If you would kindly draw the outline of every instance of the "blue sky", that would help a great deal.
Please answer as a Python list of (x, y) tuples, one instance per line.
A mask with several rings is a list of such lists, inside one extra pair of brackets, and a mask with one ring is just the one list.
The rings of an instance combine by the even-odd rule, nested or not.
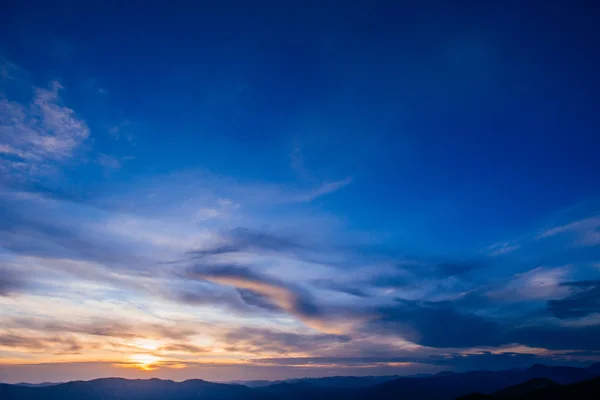
[(469, 2), (451, 7), (441, 2), (397, 6), (385, 1), (314, 2), (236, 1), (157, 4), (8, 1), (0, 18), (0, 273), (0, 370), (7, 381), (61, 380), (112, 375), (221, 379), (428, 372), (444, 369), (496, 368), (541, 362), (583, 364), (599, 359), (600, 307), (600, 157), (598, 51), (597, 11), (578, 3), (567, 6), (512, 2)]

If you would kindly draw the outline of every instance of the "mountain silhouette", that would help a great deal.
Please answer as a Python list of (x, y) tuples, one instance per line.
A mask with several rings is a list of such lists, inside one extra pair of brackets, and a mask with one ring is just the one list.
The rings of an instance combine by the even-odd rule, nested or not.
[[(359, 388), (372, 386), (381, 383), (401, 378), (401, 376), (395, 375), (388, 375), (386, 376), (338, 376), (314, 378), (297, 378), (285, 380), (270, 381), (266, 380), (256, 380), (242, 381), (244, 380), (230, 381), (229, 383), (241, 384), (250, 387), (264, 387), (277, 384), (286, 383), (293, 383), (306, 382), (320, 387), (339, 388)], [(432, 376), (428, 374), (418, 374), (414, 376), (416, 377)]]
[[(158, 379), (132, 380), (117, 378), (107, 378), (88, 381), (76, 381), (48, 386), (31, 386), (0, 384), (0, 399), (5, 400), (212, 400), (246, 399), (251, 400), (371, 400), (375, 399), (430, 400), (453, 400), (458, 398), (467, 399), (521, 398), (525, 396), (538, 396), (537, 392), (549, 394), (563, 393), (565, 399), (586, 399), (590, 397), (566, 396), (570, 391), (581, 394), (594, 393), (599, 384), (600, 364), (595, 364), (585, 368), (554, 366), (536, 364), (529, 368), (492, 371), (446, 372), (434, 375), (396, 378), (392, 377), (341, 377), (294, 379), (287, 381), (279, 381), (253, 387), (237, 384), (214, 383), (196, 379), (179, 382)], [(562, 397), (547, 397), (553, 399)]]
[(369, 396), (379, 399), (414, 399), (451, 400), (475, 392), (489, 394), (504, 388), (522, 383), (535, 378), (546, 378), (561, 384), (568, 384), (590, 379), (596, 376), (595, 369), (558, 366), (548, 366), (540, 364), (536, 364), (526, 369), (516, 369), (497, 371), (489, 371), (485, 370), (456, 373), (447, 372), (423, 378), (402, 378), (368, 388)]
[(545, 378), (538, 378), (500, 390), (492, 394), (487, 394), (475, 393), (460, 397), (458, 400), (572, 400), (595, 400), (600, 399), (600, 377), (594, 379), (567, 385), (561, 385)]
[(52, 386), (38, 387), (28, 387), (4, 384), (0, 385), (0, 398), (4, 400), (106, 400), (188, 400), (195, 399), (218, 400), (238, 399), (265, 400), (271, 400), (268, 396), (245, 386), (213, 383), (197, 379), (180, 382), (159, 379), (139, 380), (131, 380), (119, 378), (105, 378), (88, 381), (75, 381)]
[(22, 382), (15, 384), (19, 386), (33, 387), (37, 387), (52, 386), (63, 383), (64, 382), (49, 382), (33, 383)]

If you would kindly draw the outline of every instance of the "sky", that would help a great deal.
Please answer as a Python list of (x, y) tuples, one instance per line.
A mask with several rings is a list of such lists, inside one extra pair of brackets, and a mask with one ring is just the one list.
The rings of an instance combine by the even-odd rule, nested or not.
[(339, 1), (237, 1), (103, 2), (7, 0), (0, 11), (0, 382), (62, 381), (113, 376), (136, 378), (202, 379), (218, 381), (340, 375), (405, 375), (451, 370), (514, 368), (540, 363), (583, 366), (600, 360), (600, 92), (598, 11), (588, 2), (488, 1), (441, 2)]

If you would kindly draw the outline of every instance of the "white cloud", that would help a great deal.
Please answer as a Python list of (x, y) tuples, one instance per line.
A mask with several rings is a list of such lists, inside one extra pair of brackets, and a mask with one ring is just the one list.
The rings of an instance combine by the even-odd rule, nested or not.
[(562, 225), (550, 228), (544, 230), (536, 236), (536, 239), (541, 239), (556, 236), (560, 234), (573, 234), (577, 236), (576, 244), (583, 246), (591, 246), (600, 245), (600, 216), (594, 216), (584, 219), (575, 221)]
[(76, 151), (82, 147), (89, 136), (90, 131), (86, 123), (82, 119), (78, 118), (74, 110), (63, 105), (59, 93), (62, 88), (59, 82), (53, 81), (48, 89), (38, 88), (34, 90), (34, 97), (28, 105), (24, 105), (0, 96), (0, 168), (6, 173), (29, 174), (40, 174), (52, 172), (56, 165), (67, 161), (73, 157)]
[(497, 289), (490, 290), (485, 294), (489, 297), (509, 301), (536, 300), (542, 300), (560, 297), (568, 294), (569, 288), (561, 285), (569, 273), (570, 266), (550, 268), (540, 267), (526, 272), (514, 275), (508, 282)]

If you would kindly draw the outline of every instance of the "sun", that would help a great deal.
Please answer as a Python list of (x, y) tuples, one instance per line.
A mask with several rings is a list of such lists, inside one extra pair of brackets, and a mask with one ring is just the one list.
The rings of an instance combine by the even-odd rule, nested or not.
[(154, 370), (158, 368), (158, 364), (157, 364), (160, 360), (160, 358), (150, 354), (133, 354), (130, 358), (136, 368), (143, 370), (148, 371)]

